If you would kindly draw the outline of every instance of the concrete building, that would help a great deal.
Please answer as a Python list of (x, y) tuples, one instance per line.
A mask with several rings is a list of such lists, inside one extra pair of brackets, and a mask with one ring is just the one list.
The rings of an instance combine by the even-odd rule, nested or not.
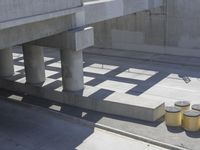
[(116, 18), (110, 20), (95, 24), (93, 26), (95, 30), (95, 46), (99, 48), (110, 48), (124, 50), (130, 50), (142, 52), (147, 52), (161, 54), (166, 54), (184, 56), (189, 56), (200, 57), (200, 29), (199, 31), (200, 20), (199, 16), (200, 8), (199, 6), (200, 2), (199, 0), (194, 0), (190, 1), (184, 0), (163, 0), (163, 6), (155, 8), (145, 11), (139, 12), (122, 17)]
[[(38, 0), (30, 1), (32, 0), (0, 0), (0, 58), (0, 65), (1, 87), (4, 88), (15, 90), (42, 97), (54, 100), (58, 99), (58, 101), (77, 106), (94, 110), (141, 119), (150, 121), (154, 121), (161, 117), (164, 113), (164, 103), (160, 102), (152, 103), (144, 106), (144, 110), (139, 108), (144, 104), (137, 104), (137, 102), (126, 102), (125, 104), (113, 101), (104, 102), (98, 102), (89, 100), (85, 101), (80, 98), (75, 97), (74, 93), (80, 92), (84, 90), (83, 75), (83, 65), (82, 50), (94, 45), (94, 36), (93, 28), (88, 26), (88, 25), (107, 20), (128, 15), (161, 6), (162, 2), (159, 0), (99, 0), (82, 2), (82, 0), (50, 0), (46, 1)], [(62, 68), (62, 76), (63, 92), (56, 95), (51, 95), (49, 91), (43, 88), (44, 83), (46, 82), (44, 60), (43, 47), (57, 48), (60, 52)], [(12, 77), (14, 73), (13, 67), (12, 52), (10, 49), (17, 45), (22, 45), (23, 49), (24, 64), (25, 68), (26, 84), (16, 84)], [(111, 30), (117, 39), (120, 33)]]

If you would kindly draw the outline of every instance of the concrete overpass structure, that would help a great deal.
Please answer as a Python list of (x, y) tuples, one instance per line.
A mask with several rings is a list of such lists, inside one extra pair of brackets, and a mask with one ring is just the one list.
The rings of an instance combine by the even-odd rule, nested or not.
[[(61, 62), (62, 66), (62, 82), (64, 92), (60, 96), (58, 101), (77, 106), (99, 111), (141, 119), (143, 120), (154, 121), (161, 117), (164, 113), (164, 104), (161, 102), (150, 104), (141, 108), (143, 103), (140, 104), (129, 102), (125, 104), (119, 104), (119, 102), (105, 102), (83, 101), (79, 98), (75, 98), (70, 93), (84, 90), (83, 75), (83, 65), (82, 50), (91, 46), (94, 44), (93, 28), (88, 26), (90, 24), (146, 10), (159, 6), (163, 3), (159, 0), (95, 0), (82, 2), (82, 0), (34, 0), (34, 2), (31, 0), (0, 0), (0, 65), (1, 87), (4, 88), (20, 91), (46, 98), (52, 98), (57, 99), (56, 96), (49, 97), (49, 93), (44, 95), (42, 85), (45, 81), (45, 69), (43, 51), (43, 47), (51, 47), (60, 49)], [(14, 74), (12, 54), (11, 48), (17, 45), (23, 45), (23, 50), (26, 80), (27, 85), (17, 85), (12, 80), (12, 75)], [(35, 88), (39, 88), (39, 90), (35, 90)], [(111, 106), (113, 110), (109, 110)], [(142, 115), (138, 115), (139, 112)]]

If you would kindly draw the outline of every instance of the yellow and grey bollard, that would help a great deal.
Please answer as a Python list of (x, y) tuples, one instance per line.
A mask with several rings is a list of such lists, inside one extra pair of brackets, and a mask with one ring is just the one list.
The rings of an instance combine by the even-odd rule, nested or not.
[(193, 106), (192, 104), (192, 109), (198, 111), (200, 111), (200, 104), (194, 104)]
[(192, 110), (188, 111), (186, 111), (183, 115), (183, 126), (186, 131), (195, 132), (195, 131), (199, 131), (200, 129), (200, 124), (199, 126), (200, 118), (200, 112)]
[(165, 122), (167, 126), (174, 127), (180, 127), (182, 123), (182, 116), (181, 109), (176, 107), (166, 107), (165, 110), (166, 111), (165, 116)]
[(190, 109), (190, 102), (186, 101), (177, 101), (175, 104), (175, 106), (181, 108), (181, 110), (182, 114)]

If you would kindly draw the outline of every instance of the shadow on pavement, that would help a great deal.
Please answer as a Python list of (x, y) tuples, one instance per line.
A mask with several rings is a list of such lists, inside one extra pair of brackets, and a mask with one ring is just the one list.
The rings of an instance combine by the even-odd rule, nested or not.
[[(48, 150), (73, 150), (75, 149), (94, 132), (94, 128), (79, 123), (72, 120), (67, 121), (59, 117), (53, 117), (55, 116), (50, 114), (45, 110), (36, 108), (32, 109), (31, 105), (27, 105), (24, 108), (22, 104), (18, 105), (17, 103), (13, 104), (13, 101), (7, 102), (7, 100), (1, 96), (0, 105), (0, 121), (1, 119), (0, 128), (0, 149), (3, 150)], [(24, 98), (27, 99), (23, 102), (27, 103), (31, 101), (30, 99)], [(42, 103), (43, 108), (49, 105)]]

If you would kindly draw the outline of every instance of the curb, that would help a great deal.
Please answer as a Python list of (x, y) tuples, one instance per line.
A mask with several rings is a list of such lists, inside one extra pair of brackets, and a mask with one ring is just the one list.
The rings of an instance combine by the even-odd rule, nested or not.
[(160, 142), (156, 140), (155, 140), (142, 136), (127, 132), (125, 132), (125, 131), (114, 128), (104, 125), (96, 123), (95, 126), (95, 127), (111, 132), (121, 135), (134, 139), (148, 143), (157, 146), (171, 150), (188, 150), (188, 149), (173, 145), (162, 142)]

